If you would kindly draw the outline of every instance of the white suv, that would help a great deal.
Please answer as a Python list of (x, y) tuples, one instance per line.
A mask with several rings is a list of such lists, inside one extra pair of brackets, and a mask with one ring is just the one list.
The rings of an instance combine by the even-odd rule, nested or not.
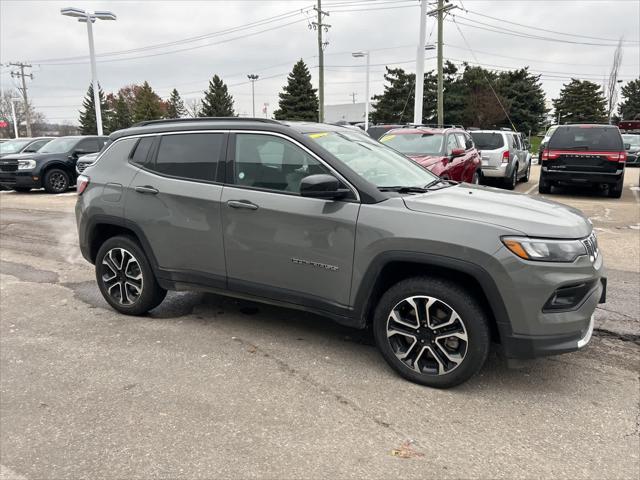
[(513, 190), (520, 179), (526, 183), (529, 179), (531, 164), (531, 155), (526, 146), (524, 137), (521, 133), (508, 130), (474, 130), (470, 132), (477, 149), (481, 152), (482, 174), (484, 178), (499, 178), (503, 180), (504, 186), (508, 189)]

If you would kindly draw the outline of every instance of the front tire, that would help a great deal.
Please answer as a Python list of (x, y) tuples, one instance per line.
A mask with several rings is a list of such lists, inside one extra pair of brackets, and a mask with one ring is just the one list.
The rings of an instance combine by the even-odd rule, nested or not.
[(95, 267), (97, 283), (104, 298), (115, 310), (128, 315), (138, 315), (146, 313), (160, 304), (168, 292), (159, 286), (151, 268), (149, 261), (137, 242), (126, 236), (117, 236), (109, 239), (101, 246), (96, 257)]
[(43, 185), (47, 193), (57, 194), (66, 192), (68, 190), (70, 183), (70, 179), (68, 173), (63, 170), (54, 168), (54, 169), (49, 170), (45, 173)]
[(487, 317), (475, 298), (455, 283), (442, 279), (424, 276), (411, 278), (399, 282), (384, 293), (375, 309), (373, 327), (376, 343), (387, 363), (404, 378), (413, 382), (436, 388), (449, 388), (465, 382), (481, 369), (489, 353), (490, 337)]

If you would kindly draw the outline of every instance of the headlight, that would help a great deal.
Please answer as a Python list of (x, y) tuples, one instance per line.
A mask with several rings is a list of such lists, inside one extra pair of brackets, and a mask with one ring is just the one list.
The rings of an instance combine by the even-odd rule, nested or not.
[(513, 253), (522, 259), (534, 261), (559, 262), (573, 262), (577, 257), (588, 254), (587, 249), (582, 240), (561, 240), (539, 239), (524, 237), (503, 237), (502, 241), (507, 248)]
[(18, 163), (18, 170), (30, 170), (35, 168), (36, 164), (35, 160), (31, 159), (27, 159), (29, 160), (19, 160)]

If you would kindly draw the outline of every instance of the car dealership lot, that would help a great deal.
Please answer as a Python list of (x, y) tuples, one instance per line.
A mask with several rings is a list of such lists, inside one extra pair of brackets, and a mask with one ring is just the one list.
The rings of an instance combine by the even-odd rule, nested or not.
[[(343, 328), (315, 316), (198, 293), (170, 293), (165, 302), (147, 317), (126, 317), (111, 310), (98, 292), (92, 268), (79, 256), (73, 212), (74, 195), (1, 193), (0, 198), (0, 434), (0, 478), (155, 477), (187, 478), (398, 477), (508, 477), (636, 478), (640, 474), (638, 389), (640, 254), (638, 169), (628, 169), (623, 197), (617, 201), (587, 190), (555, 191), (545, 197), (580, 208), (593, 220), (609, 272), (608, 302), (596, 311), (596, 333), (589, 348), (578, 353), (538, 360), (522, 370), (509, 370), (494, 354), (479, 376), (451, 391), (437, 391), (405, 382), (387, 367), (366, 333)], [(538, 167), (534, 167), (531, 181), (516, 188), (537, 196)]]

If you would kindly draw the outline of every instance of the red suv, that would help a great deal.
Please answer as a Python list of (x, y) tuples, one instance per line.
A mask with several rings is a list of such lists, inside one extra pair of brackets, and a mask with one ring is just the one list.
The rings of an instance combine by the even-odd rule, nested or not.
[(446, 128), (437, 128), (425, 126), (412, 126), (392, 130), (380, 138), (381, 142), (406, 155), (435, 174), (444, 179), (479, 184), (481, 176), (481, 162), (479, 154), (470, 135), (464, 130), (458, 127)]

